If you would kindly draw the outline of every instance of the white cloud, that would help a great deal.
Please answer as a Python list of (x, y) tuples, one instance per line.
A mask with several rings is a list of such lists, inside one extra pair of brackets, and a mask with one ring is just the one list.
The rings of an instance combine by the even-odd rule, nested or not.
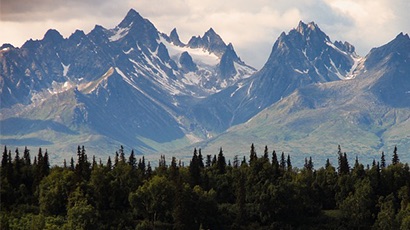
[(226, 1), (214, 0), (176, 0), (172, 1), (160, 0), (119, 0), (114, 4), (107, 0), (89, 0), (85, 1), (77, 0), (70, 1), (60, 0), (53, 1), (47, 0), (32, 1), (28, 0), (7, 0), (1, 2), (0, 23), (1, 32), (0, 43), (10, 43), (20, 47), (28, 38), (41, 39), (49, 28), (55, 28), (65, 37), (69, 36), (77, 28), (89, 32), (97, 23), (107, 28), (112, 28), (120, 22), (130, 8), (134, 8), (144, 17), (148, 19), (162, 32), (168, 32), (176, 26), (182, 40), (187, 42), (192, 35), (201, 35), (212, 26), (226, 42), (232, 42), (241, 58), (246, 62), (259, 68), (264, 64), (271, 50), (272, 45), (282, 31), (287, 32), (297, 26), (298, 20), (315, 21), (323, 31), (329, 35), (332, 40), (346, 40), (356, 46), (359, 54), (364, 55), (373, 47), (383, 45), (401, 32), (409, 33), (410, 19), (406, 11), (410, 8), (410, 0), (299, 0), (295, 1), (283, 0)]

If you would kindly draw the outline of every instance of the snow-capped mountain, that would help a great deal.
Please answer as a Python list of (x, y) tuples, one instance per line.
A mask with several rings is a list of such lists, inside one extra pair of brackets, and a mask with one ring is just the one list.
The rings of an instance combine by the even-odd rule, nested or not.
[(288, 96), (268, 107), (246, 122), (231, 128), (231, 129), (201, 146), (205, 152), (209, 149), (214, 149), (220, 146), (227, 146), (224, 153), (248, 154), (236, 151), (230, 147), (235, 145), (235, 149), (247, 150), (251, 142), (262, 149), (266, 144), (272, 146), (278, 151), (284, 151), (297, 158), (300, 153), (302, 160), (307, 154), (322, 155), (322, 161), (317, 167), (323, 166), (326, 158), (334, 158), (339, 143), (352, 158), (356, 155), (370, 163), (374, 159), (380, 159), (381, 151), (391, 154), (395, 145), (399, 148), (401, 158), (404, 162), (408, 162), (410, 158), (406, 152), (410, 147), (410, 64), (410, 39), (408, 35), (400, 33), (397, 37), (387, 44), (371, 50), (352, 71), (356, 77), (348, 80), (311, 84), (298, 88)]
[(90, 154), (109, 154), (121, 145), (145, 153), (171, 151), (205, 140), (200, 146), (215, 150), (220, 147), (239, 154), (238, 149), (246, 149), (252, 141), (262, 146), (272, 141), (286, 151), (320, 152), (322, 148), (340, 144), (356, 151), (380, 150), (387, 145), (409, 146), (410, 102), (409, 62), (410, 44), (408, 35), (400, 34), (392, 41), (384, 46), (374, 49), (364, 58), (357, 56), (354, 46), (346, 42), (333, 41), (314, 23), (301, 23), (287, 33), (282, 33), (274, 44), (269, 58), (261, 70), (257, 71), (243, 62), (236, 53), (232, 44), (226, 42), (211, 28), (201, 36), (194, 36), (187, 42), (181, 41), (175, 28), (168, 34), (158, 31), (153, 24), (131, 9), (124, 19), (115, 28), (107, 29), (98, 25), (87, 34), (79, 29), (66, 39), (56, 30), (49, 30), (41, 40), (28, 40), (20, 49), (7, 44), (0, 47), (0, 100), (1, 144), (16, 146), (41, 146), (55, 152), (50, 158), (58, 159), (70, 157), (77, 145), (86, 145)]
[[(9, 45), (3, 45), (0, 52), (1, 100), (2, 144), (33, 142), (61, 145), (61, 138), (68, 144), (88, 144), (87, 140), (78, 141), (76, 135), (87, 136), (91, 139), (102, 139), (116, 145), (120, 143), (132, 148), (149, 149), (154, 150), (155, 143), (164, 143), (176, 140), (190, 141), (188, 137), (197, 136), (201, 139), (207, 132), (199, 128), (195, 130), (189, 119), (184, 114), (187, 107), (201, 99), (222, 90), (251, 75), (256, 70), (247, 65), (236, 55), (232, 44), (226, 45), (212, 28), (194, 45), (191, 41), (186, 45), (180, 41), (177, 33), (174, 29), (169, 36), (158, 31), (153, 24), (131, 9), (118, 26), (112, 29), (106, 29), (98, 24), (88, 35), (78, 29), (68, 38), (64, 38), (55, 30), (49, 30), (42, 40), (29, 40), (20, 49)], [(16, 130), (12, 128), (19, 123), (30, 124), (27, 130)], [(54, 124), (70, 132), (60, 132), (60, 128), (55, 128)], [(43, 137), (38, 132), (45, 132), (47, 137)]]
[[(192, 114), (202, 114), (196, 116), (205, 126), (218, 131), (222, 131), (231, 126), (245, 122), (262, 110), (292, 93), (296, 89), (311, 84), (342, 80), (353, 76), (353, 70), (357, 65), (361, 58), (355, 53), (355, 48), (347, 42), (331, 42), (330, 38), (313, 22), (307, 24), (300, 22), (298, 26), (287, 34), (282, 33), (274, 44), (269, 58), (261, 70), (256, 73), (250, 78), (241, 81), (217, 94), (211, 96), (193, 108)], [(223, 103), (215, 103), (219, 101)]]

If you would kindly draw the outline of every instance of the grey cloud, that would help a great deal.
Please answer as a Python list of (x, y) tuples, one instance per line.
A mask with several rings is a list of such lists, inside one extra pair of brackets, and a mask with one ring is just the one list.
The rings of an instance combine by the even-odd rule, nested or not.
[(127, 9), (127, 5), (118, 0), (118, 4), (112, 4), (112, 2), (107, 0), (88, 0), (84, 1), (80, 0), (34, 0), (2, 0), (0, 9), (1, 21), (24, 22), (49, 20), (60, 21), (65, 21), (65, 20), (81, 18), (89, 16), (98, 17), (110, 17)]

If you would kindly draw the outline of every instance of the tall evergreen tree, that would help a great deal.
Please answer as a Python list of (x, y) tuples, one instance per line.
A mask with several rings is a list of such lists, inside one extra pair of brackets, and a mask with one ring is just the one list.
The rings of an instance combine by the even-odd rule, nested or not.
[(268, 146), (266, 144), (265, 146), (264, 153), (263, 157), (265, 158), (263, 159), (269, 160)]
[(42, 167), (43, 175), (46, 176), (49, 174), (50, 170), (50, 166), (48, 153), (47, 149), (46, 149), (43, 159)]
[(288, 153), (287, 158), (287, 167), (288, 171), (292, 171), (292, 167), (290, 155)]
[(126, 161), (125, 156), (124, 149), (123, 145), (121, 145), (119, 151), (120, 161), (123, 163), (127, 162)]
[(78, 155), (78, 159), (75, 170), (76, 171), (77, 179), (80, 181), (84, 180), (88, 181), (90, 177), (91, 172), (90, 168), (91, 164), (88, 162), (85, 148), (83, 145), (82, 147), (78, 146), (77, 155)]
[(217, 166), (219, 174), (225, 174), (226, 172), (226, 161), (224, 156), (223, 153), (222, 147), (221, 147), (218, 155)]
[(45, 176), (44, 171), (44, 159), (43, 155), (42, 150), (40, 147), (38, 152), (37, 159), (37, 163), (35, 167), (35, 174), (36, 174), (35, 178), (36, 184), (40, 183), (41, 179)]
[(279, 163), (275, 149), (272, 153), (272, 166), (278, 168), (279, 168)]
[(325, 166), (325, 169), (329, 169), (328, 168), (333, 166), (331, 164), (329, 158), (327, 158)]
[(243, 159), (241, 163), (241, 166), (247, 166), (247, 163), (246, 156), (243, 156)]
[(74, 161), (73, 157), (71, 157), (70, 164), (70, 170), (74, 171), (75, 169)]
[(201, 152), (201, 149), (199, 149), (198, 152), (198, 159), (200, 168), (203, 169), (204, 167), (203, 156)]
[(393, 153), (392, 161), (392, 165), (395, 165), (399, 163), (400, 162), (399, 159), (397, 152), (397, 146), (395, 146)]
[(304, 168), (309, 171), (313, 171), (313, 164), (312, 157), (309, 157), (309, 161), (306, 157), (305, 159), (305, 163)]
[(380, 165), (383, 170), (386, 166), (386, 163), (384, 151), (382, 151), (381, 160), (381, 164)]
[(1, 171), (1, 178), (7, 178), (7, 179), (9, 183), (12, 181), (13, 167), (11, 163), (11, 154), (9, 149), (8, 151), (6, 145), (4, 148), (3, 156), (2, 154)]
[(5, 145), (4, 150), (2, 157), (1, 167), (4, 169), (8, 166), (8, 154), (7, 145), (6, 147)]
[(132, 168), (134, 171), (137, 167), (137, 161), (135, 157), (134, 151), (132, 148), (131, 153), (129, 157), (128, 163)]
[(24, 165), (30, 166), (31, 165), (31, 161), (30, 152), (28, 148), (27, 149), (27, 145), (24, 150), (23, 156), (24, 160)]
[(217, 158), (215, 154), (214, 155), (212, 159), (211, 166), (215, 166), (217, 163)]
[(233, 166), (234, 168), (238, 168), (239, 166), (239, 162), (238, 155), (235, 155), (233, 161)]
[(119, 162), (119, 155), (118, 151), (116, 151), (115, 156), (114, 163), (114, 167), (117, 167)]
[(339, 144), (338, 149), (338, 157), (339, 155), (338, 161), (339, 165), (338, 170), (339, 170), (339, 174), (348, 174), (350, 171), (350, 167), (348, 162), (347, 155), (346, 153), (342, 154), (341, 148)]
[(201, 183), (201, 172), (198, 155), (197, 154), (197, 150), (195, 147), (193, 154), (193, 156), (190, 162), (189, 168), (190, 178), (190, 183), (193, 188), (196, 185), (200, 185)]
[(141, 160), (141, 158), (139, 159), (138, 168), (142, 174), (145, 174), (146, 169), (145, 160), (144, 156), (143, 155)]
[(249, 163), (251, 164), (257, 160), (257, 154), (255, 150), (254, 144), (252, 143), (250, 151), (250, 158)]
[(282, 152), (281, 156), (280, 165), (279, 165), (282, 170), (284, 170), (286, 167), (286, 160), (284, 152)]
[(96, 160), (95, 155), (93, 155), (92, 164), (92, 170), (94, 170), (97, 166), (97, 164)]
[(151, 178), (152, 174), (152, 168), (149, 161), (148, 161), (146, 173), (146, 176), (148, 179)]
[(169, 168), (169, 179), (170, 177), (171, 181), (175, 181), (174, 182), (177, 180), (179, 173), (178, 174), (178, 169), (176, 159), (175, 157), (172, 157), (171, 162), (171, 164)]
[(207, 168), (211, 167), (212, 162), (212, 158), (211, 160), (212, 156), (211, 155), (207, 155), (206, 157), (206, 161), (205, 166)]
[(107, 160), (107, 164), (106, 165), (108, 170), (111, 170), (112, 168), (112, 163), (110, 155)]

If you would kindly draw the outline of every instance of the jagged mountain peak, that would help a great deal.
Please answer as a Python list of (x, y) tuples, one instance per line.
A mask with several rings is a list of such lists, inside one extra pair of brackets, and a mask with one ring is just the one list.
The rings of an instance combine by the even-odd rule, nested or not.
[(208, 31), (207, 30), (203, 36), (203, 39), (208, 39), (208, 41), (209, 43), (221, 45), (226, 46), (225, 42), (222, 39), (219, 34), (217, 34), (213, 28), (210, 28)]
[(210, 37), (215, 36), (219, 37), (219, 36), (212, 27), (210, 28), (205, 32), (203, 37)]
[(398, 34), (395, 39), (397, 39), (410, 40), (410, 38), (408, 34), (407, 33), (405, 34), (402, 32)]
[(222, 57), (226, 49), (226, 44), (222, 39), (215, 31), (212, 27), (209, 30), (204, 33), (203, 37), (199, 36), (193, 36), (188, 43), (188, 47), (195, 48), (202, 48), (212, 53), (213, 53), (219, 57)]
[(365, 64), (366, 68), (372, 68), (373, 65), (377, 64), (383, 59), (389, 56), (394, 55), (401, 55), (403, 60), (410, 58), (410, 39), (408, 35), (408, 34), (399, 33), (393, 40), (386, 44), (380, 47), (374, 48), (370, 51), (366, 58)]
[(169, 40), (170, 38), (170, 40), (174, 45), (182, 47), (186, 45), (185, 44), (181, 42), (176, 28), (174, 28), (170, 33)]
[(45, 34), (43, 40), (47, 42), (47, 41), (57, 43), (62, 41), (63, 40), (64, 40), (63, 36), (55, 29), (49, 29)]
[(122, 28), (126, 28), (131, 26), (133, 23), (138, 22), (144, 21), (144, 19), (138, 12), (133, 9), (130, 9), (125, 17), (120, 23), (118, 26), (118, 27)]
[(343, 41), (345, 42), (339, 41), (335, 41), (334, 44), (336, 47), (343, 51), (345, 51), (345, 52), (354, 54), (355, 52), (355, 47), (351, 44), (349, 42)]
[(4, 44), (0, 46), (0, 51), (3, 50), (10, 49), (14, 49), (15, 47), (13, 45), (8, 43), (4, 43)]
[(288, 35), (292, 35), (295, 33), (300, 34), (305, 41), (308, 42), (315, 42), (330, 41), (329, 37), (321, 30), (317, 24), (312, 21), (312, 22), (307, 23), (307, 24), (302, 21), (301, 20), (296, 28), (296, 29), (290, 31)]
[(76, 41), (77, 41), (77, 42), (86, 37), (85, 33), (83, 32), (85, 31), (80, 30), (76, 30), (75, 32), (70, 35), (69, 40)]
[(92, 30), (91, 30), (89, 34), (95, 34), (106, 33), (104, 32), (108, 30), (103, 27), (103, 26), (96, 24)]
[(311, 30), (315, 30), (317, 28), (319, 29), (318, 25), (314, 22), (313, 21), (308, 23), (304, 23), (303, 21), (299, 21), (299, 23), (296, 29), (296, 31), (300, 33), (300, 34), (304, 34), (308, 29)]

